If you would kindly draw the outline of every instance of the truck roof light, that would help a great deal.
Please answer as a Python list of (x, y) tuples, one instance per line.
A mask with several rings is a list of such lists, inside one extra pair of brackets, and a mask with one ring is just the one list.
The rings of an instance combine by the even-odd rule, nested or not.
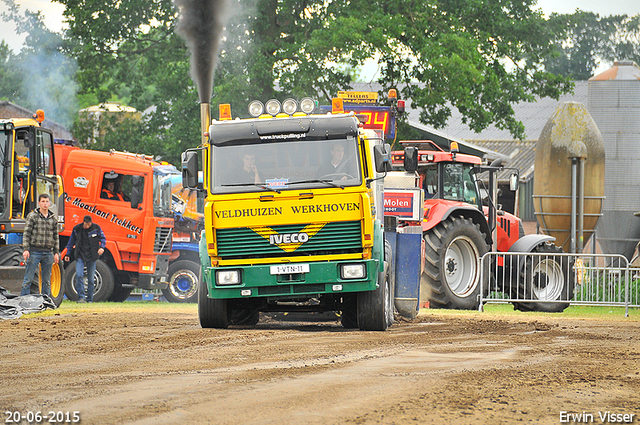
[(308, 97), (304, 98), (300, 101), (300, 108), (304, 113), (308, 114), (312, 113), (316, 106), (316, 102), (312, 99)]
[(343, 99), (341, 98), (333, 98), (332, 101), (332, 113), (335, 114), (344, 113), (344, 106)]
[(458, 153), (459, 151), (459, 149), (458, 142), (454, 141), (453, 140), (450, 144), (450, 151), (453, 153)]
[(34, 115), (34, 120), (35, 118), (37, 122), (41, 124), (44, 120), (45, 118), (45, 114), (43, 110), (42, 109), (38, 109)]
[(278, 114), (281, 110), (281, 106), (280, 102), (276, 99), (272, 99), (268, 101), (267, 101), (265, 105), (266, 112), (271, 115), (274, 116)]
[(230, 104), (220, 104), (219, 107), (219, 117), (220, 121), (229, 120), (231, 120)]
[(403, 100), (398, 100), (396, 109), (399, 114), (401, 114), (405, 112), (405, 101)]
[(296, 100), (291, 98), (289, 98), (284, 101), (282, 105), (282, 109), (285, 113), (289, 115), (293, 115), (297, 110), (298, 109), (298, 105)]
[(397, 99), (397, 90), (395, 89), (390, 89), (388, 92), (388, 96), (390, 100), (394, 100)]
[(248, 109), (251, 116), (256, 117), (260, 116), (264, 111), (264, 104), (257, 100), (253, 100), (249, 105)]

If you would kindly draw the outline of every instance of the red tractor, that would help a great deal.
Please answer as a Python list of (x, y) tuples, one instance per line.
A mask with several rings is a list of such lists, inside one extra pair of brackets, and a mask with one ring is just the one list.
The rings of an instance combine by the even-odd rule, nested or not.
[[(553, 244), (554, 237), (539, 234), (525, 235), (520, 218), (496, 208), (497, 183), (496, 172), (503, 169), (500, 159), (486, 167), (478, 157), (459, 153), (457, 143), (453, 141), (449, 151), (445, 151), (431, 141), (401, 141), (406, 150), (392, 153), (393, 164), (408, 169), (416, 162), (421, 187), (425, 196), (422, 229), (425, 246), (422, 285), (432, 308), (477, 309), (479, 304), (481, 272), (480, 259), (490, 250), (494, 252), (543, 253), (539, 255), (508, 255), (492, 257), (493, 264), (485, 264), (484, 295), (492, 291), (502, 292), (512, 300), (516, 309), (555, 312), (563, 311), (572, 297), (574, 289), (573, 267), (569, 257), (560, 255), (563, 251)], [(488, 190), (480, 191), (484, 184), (478, 174), (489, 172)], [(517, 184), (517, 175), (513, 179)]]

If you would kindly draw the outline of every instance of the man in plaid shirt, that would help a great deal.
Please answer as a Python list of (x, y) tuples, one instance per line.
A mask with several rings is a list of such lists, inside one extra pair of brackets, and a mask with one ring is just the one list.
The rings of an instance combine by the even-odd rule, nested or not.
[(21, 290), (21, 295), (28, 295), (30, 292), (30, 286), (39, 265), (41, 266), (42, 293), (51, 296), (50, 283), (52, 267), (54, 262), (58, 264), (59, 258), (59, 241), (57, 225), (57, 218), (55, 214), (49, 210), (51, 203), (50, 198), (48, 194), (40, 194), (38, 198), (38, 203), (39, 207), (30, 212), (27, 217), (23, 237), (23, 256), (27, 264), (24, 278)]

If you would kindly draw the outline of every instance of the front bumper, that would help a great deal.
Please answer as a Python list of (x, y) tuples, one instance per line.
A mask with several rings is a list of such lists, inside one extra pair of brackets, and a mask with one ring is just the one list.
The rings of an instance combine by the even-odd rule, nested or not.
[[(208, 288), (209, 298), (220, 299), (249, 298), (258, 297), (293, 298), (326, 294), (371, 291), (376, 289), (379, 269), (379, 262), (375, 260), (359, 260), (355, 261), (336, 261), (309, 263), (309, 272), (294, 274), (282, 274), (274, 275), (270, 273), (270, 264), (265, 265), (215, 268), (207, 267), (203, 269), (203, 276)], [(365, 263), (366, 277), (359, 279), (343, 279), (340, 275), (340, 264)], [(215, 272), (219, 270), (240, 270), (241, 283), (237, 285), (216, 286)]]

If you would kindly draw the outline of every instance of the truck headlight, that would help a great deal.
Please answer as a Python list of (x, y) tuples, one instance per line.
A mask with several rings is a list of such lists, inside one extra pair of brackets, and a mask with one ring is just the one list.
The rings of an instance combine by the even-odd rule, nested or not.
[(366, 277), (366, 271), (365, 264), (345, 264), (341, 265), (340, 269), (341, 279), (362, 279)]
[(240, 278), (240, 270), (220, 270), (216, 272), (216, 284), (221, 286), (226, 285), (237, 285), (241, 283)]

